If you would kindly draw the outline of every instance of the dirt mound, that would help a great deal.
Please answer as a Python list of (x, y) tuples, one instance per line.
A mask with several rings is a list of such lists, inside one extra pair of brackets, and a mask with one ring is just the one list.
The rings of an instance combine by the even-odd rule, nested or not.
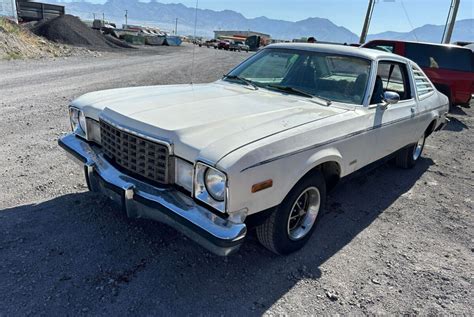
[(4, 18), (0, 18), (0, 59), (40, 58), (47, 57), (70, 56), (85, 52), (85, 50), (78, 49), (50, 42), (42, 38), (35, 35), (26, 28), (16, 24)]
[(40, 23), (33, 27), (32, 31), (36, 34), (54, 42), (76, 46), (81, 46), (96, 49), (105, 49), (118, 46), (110, 42), (98, 31), (91, 29), (78, 18), (71, 15), (64, 15), (59, 17), (46, 21)]
[(115, 46), (121, 47), (122, 48), (126, 48), (135, 49), (138, 47), (135, 47), (130, 44), (115, 37), (111, 35), (107, 34), (108, 35), (104, 35), (104, 36), (108, 42), (109, 43)]

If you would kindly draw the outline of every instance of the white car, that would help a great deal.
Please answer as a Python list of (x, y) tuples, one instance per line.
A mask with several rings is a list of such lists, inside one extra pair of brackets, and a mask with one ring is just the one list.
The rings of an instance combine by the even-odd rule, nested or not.
[(378, 160), (394, 155), (399, 166), (406, 168), (414, 166), (419, 159), (427, 136), (444, 126), (448, 109), (448, 98), (439, 92), (414, 62), (394, 54), (362, 48), (321, 44), (278, 44), (268, 46), (239, 65), (220, 80), (209, 84), (137, 87), (93, 92), (74, 100), (70, 106), (70, 118), (73, 132), (59, 140), (59, 144), (82, 165), (90, 191), (106, 194), (121, 205), (129, 217), (150, 218), (170, 225), (216, 254), (227, 255), (237, 250), (244, 241), (249, 227), (255, 226), (258, 239), (265, 247), (278, 254), (287, 254), (302, 248), (314, 232), (316, 220), (323, 210), (327, 193), (342, 178)]

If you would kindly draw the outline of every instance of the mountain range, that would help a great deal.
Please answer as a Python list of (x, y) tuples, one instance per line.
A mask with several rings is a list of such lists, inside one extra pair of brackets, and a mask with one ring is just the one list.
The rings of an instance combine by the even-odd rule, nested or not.
[[(348, 29), (337, 25), (325, 18), (313, 17), (295, 22), (273, 19), (265, 17), (248, 18), (237, 12), (229, 10), (217, 11), (202, 9), (198, 9), (197, 16), (196, 32), (197, 36), (213, 37), (213, 30), (250, 30), (270, 34), (272, 38), (286, 40), (305, 37), (314, 36), (321, 41), (357, 43), (359, 36)], [(156, 26), (168, 31), (174, 30), (176, 21), (178, 18), (178, 35), (189, 35), (194, 34), (195, 10), (182, 4), (166, 4), (153, 0), (149, 2), (141, 2), (137, 0), (108, 0), (103, 4), (95, 4), (82, 0), (71, 2), (66, 2), (59, 0), (47, 0), (46, 2), (66, 5), (66, 13), (79, 16), (83, 19), (92, 19), (94, 13), (101, 18), (103, 12), (106, 19), (115, 22), (119, 25), (124, 23), (124, 9), (128, 9), (128, 23)], [(387, 39), (414, 40), (432, 42), (441, 42), (444, 26), (438, 25), (426, 25), (407, 32), (387, 32), (369, 35), (368, 39)], [(452, 41), (474, 41), (474, 19), (457, 21), (453, 35)]]

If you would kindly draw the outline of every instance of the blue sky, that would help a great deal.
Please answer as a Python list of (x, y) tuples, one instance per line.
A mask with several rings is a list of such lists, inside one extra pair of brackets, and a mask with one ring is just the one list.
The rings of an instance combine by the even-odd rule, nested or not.
[[(247, 17), (265, 16), (270, 18), (294, 21), (301, 20), (311, 17), (318, 17), (327, 18), (336, 24), (348, 28), (356, 34), (360, 33), (369, 0), (199, 0), (199, 8), (204, 9), (221, 10), (230, 9), (241, 13)], [(377, 33), (390, 30), (404, 32), (426, 24), (444, 25), (446, 18), (452, 0), (378, 0), (374, 12), (370, 33)], [(474, 0), (462, 0), (458, 15), (458, 20), (474, 18)], [(181, 3), (192, 8), (196, 5), (196, 0), (156, 0), (163, 3)], [(89, 2), (100, 3), (106, 2), (103, 0), (89, 0)]]

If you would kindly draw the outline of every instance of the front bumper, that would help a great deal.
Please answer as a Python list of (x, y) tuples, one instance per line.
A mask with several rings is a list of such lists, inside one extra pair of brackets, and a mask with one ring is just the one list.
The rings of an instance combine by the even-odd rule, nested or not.
[(198, 204), (190, 197), (175, 189), (169, 188), (159, 188), (143, 182), (122, 173), (104, 159), (100, 148), (92, 145), (70, 133), (57, 142), (77, 162), (84, 168), (87, 183), (90, 190), (94, 192), (102, 193), (120, 204), (129, 218), (145, 218), (155, 220), (171, 226), (210, 251), (218, 255), (225, 256), (237, 251), (246, 236), (247, 229), (245, 223), (234, 223), (220, 217)]

